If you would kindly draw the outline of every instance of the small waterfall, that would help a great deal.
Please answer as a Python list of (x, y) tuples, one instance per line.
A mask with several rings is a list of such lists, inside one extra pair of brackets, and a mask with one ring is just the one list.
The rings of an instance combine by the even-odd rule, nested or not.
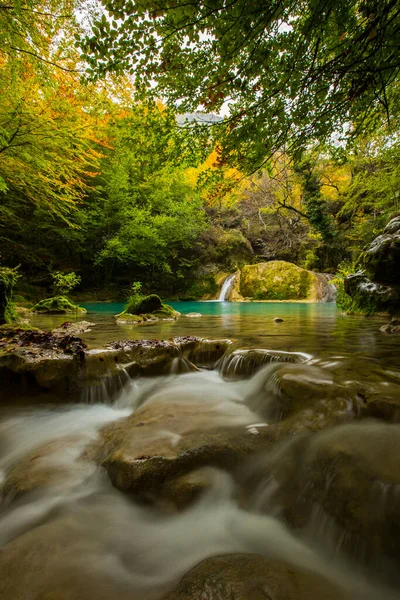
[(234, 281), (236, 277), (236, 273), (228, 276), (223, 283), (220, 294), (218, 298), (219, 303), (220, 302), (227, 301), (228, 297), (233, 285)]
[(320, 283), (320, 287), (318, 297), (318, 302), (336, 302), (337, 291), (336, 286), (332, 283), (333, 275), (324, 273), (315, 273)]

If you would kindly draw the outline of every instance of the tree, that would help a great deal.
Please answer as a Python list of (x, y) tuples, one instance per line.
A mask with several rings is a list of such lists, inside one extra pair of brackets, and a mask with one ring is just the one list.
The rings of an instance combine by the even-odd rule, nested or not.
[(138, 1), (102, 0), (110, 18), (103, 16), (95, 22), (92, 33), (81, 42), (90, 75), (100, 76), (109, 71), (128, 71), (134, 76), (137, 90), (164, 96), (182, 112), (196, 110), (200, 104), (207, 110), (220, 110), (225, 102), (229, 105), (230, 115), (218, 128), (226, 157), (248, 172), (258, 169), (272, 153), (287, 143), (287, 151), (293, 153), (313, 140), (327, 140), (332, 133), (347, 130), (348, 135), (370, 128), (384, 115), (389, 121), (398, 116), (400, 60), (399, 56), (400, 6), (397, 0), (273, 0), (269, 2), (250, 2), (246, 0), (216, 0), (211, 3), (180, 0), (142, 0)]

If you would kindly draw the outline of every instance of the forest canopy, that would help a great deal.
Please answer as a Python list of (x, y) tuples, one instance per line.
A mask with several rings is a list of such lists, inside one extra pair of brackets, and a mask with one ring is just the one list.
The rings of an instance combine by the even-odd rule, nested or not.
[(217, 0), (210, 2), (178, 0), (140, 1), (102, 0), (109, 17), (104, 15), (96, 21), (91, 34), (82, 43), (90, 75), (100, 77), (109, 72), (129, 72), (134, 78), (136, 90), (140, 93), (152, 92), (166, 98), (178, 111), (195, 111), (200, 105), (203, 109), (218, 111), (227, 106), (230, 114), (219, 128), (226, 157), (238, 163), (247, 172), (260, 168), (271, 155), (283, 147), (293, 155), (312, 142), (326, 142), (332, 135), (352, 137), (360, 133), (371, 132), (383, 118), (391, 125), (399, 117), (400, 7), (396, 0), (308, 0), (257, 2), (246, 0)]

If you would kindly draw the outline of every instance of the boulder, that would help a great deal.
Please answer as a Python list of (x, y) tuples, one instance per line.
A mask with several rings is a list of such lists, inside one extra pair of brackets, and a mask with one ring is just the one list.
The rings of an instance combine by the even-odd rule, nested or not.
[(202, 314), (197, 312), (190, 312), (192, 313), (188, 313), (183, 316), (185, 316), (191, 318), (197, 318), (202, 316)]
[[(158, 400), (153, 398), (129, 417), (103, 429), (100, 440), (89, 451), (98, 463), (104, 466), (114, 486), (121, 490), (149, 500), (169, 499), (178, 509), (196, 497), (213, 480), (203, 467), (220, 467), (232, 472), (244, 458), (261, 449), (268, 448), (275, 438), (275, 433), (264, 427), (252, 431), (250, 426), (258, 423), (259, 419), (245, 406), (234, 407), (234, 414), (229, 414), (233, 407), (228, 402), (223, 406), (209, 400), (204, 403), (192, 400), (188, 403)], [(225, 425), (230, 418), (232, 426)]]
[(240, 282), (240, 293), (243, 297), (251, 298), (254, 300), (317, 300), (316, 291), (319, 286), (319, 281), (315, 273), (308, 271), (288, 262), (282, 261), (272, 261), (268, 262), (244, 266), (241, 271)]
[(396, 216), (389, 221), (382, 234), (376, 238), (362, 254), (360, 261), (361, 270), (345, 278), (344, 283), (344, 291), (352, 300), (350, 307), (345, 309), (349, 312), (360, 312), (366, 314), (372, 314), (376, 312), (383, 312), (393, 315), (400, 315), (400, 217)]
[(86, 309), (73, 304), (66, 297), (62, 296), (55, 296), (57, 297), (48, 298), (40, 301), (32, 308), (32, 312), (42, 314), (66, 314), (87, 313)]
[(358, 271), (357, 273), (347, 276), (344, 281), (344, 289), (347, 295), (353, 299), (353, 304), (347, 312), (362, 312), (365, 314), (372, 314), (376, 312), (395, 312), (400, 306), (400, 287), (374, 282), (369, 279), (363, 271)]
[(137, 324), (161, 320), (175, 320), (180, 316), (179, 312), (174, 310), (170, 305), (164, 304), (158, 296), (153, 294), (143, 298), (139, 303), (129, 303), (124, 311), (118, 315), (116, 315), (117, 323), (122, 324)]
[(383, 233), (373, 240), (373, 241), (363, 254), (362, 260), (364, 269), (367, 275), (372, 281), (387, 284), (400, 285), (400, 217), (394, 217), (386, 226)]
[(254, 554), (233, 554), (207, 558), (188, 572), (174, 590), (166, 596), (163, 600), (226, 600), (350, 600), (350, 596), (346, 595), (340, 588), (319, 576), (300, 571), (280, 561), (270, 560)]
[(389, 322), (389, 323), (381, 327), (380, 330), (385, 333), (394, 334), (400, 334), (400, 319), (394, 318)]

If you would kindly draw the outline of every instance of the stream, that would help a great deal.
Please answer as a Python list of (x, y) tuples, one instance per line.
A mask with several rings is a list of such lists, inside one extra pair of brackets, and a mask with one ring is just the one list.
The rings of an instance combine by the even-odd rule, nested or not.
[[(2, 406), (0, 425), (0, 600), (212, 600), (368, 600), (400, 598), (400, 428), (395, 410), (388, 419), (372, 412), (360, 417), (366, 398), (389, 398), (388, 403), (400, 402), (400, 339), (378, 331), (385, 320), (342, 316), (333, 304), (196, 302), (172, 304), (183, 313), (200, 312), (203, 317), (181, 317), (178, 321), (135, 326), (115, 325), (112, 317), (122, 306), (114, 304), (90, 304), (85, 319), (97, 324), (82, 336), (92, 349), (115, 339), (166, 338), (182, 335), (234, 339), (237, 349), (263, 349), (300, 353), (298, 362), (261, 364), (249, 374), (242, 370), (244, 360), (221, 359), (213, 368), (127, 379), (118, 396), (90, 404), (19, 403)], [(223, 576), (211, 565), (184, 584), (178, 582), (203, 560), (237, 554), (233, 575)], [(152, 458), (162, 456), (167, 469), (177, 469), (165, 483), (166, 470), (156, 465), (148, 487), (135, 487), (127, 475), (138, 463), (144, 478)], [(34, 324), (47, 329), (59, 325), (66, 317), (35, 317)], [(245, 556), (263, 557), (260, 572), (250, 576)], [(194, 475), (195, 494), (186, 503), (186, 477)], [(204, 461), (198, 449), (206, 445), (220, 458)], [(237, 459), (232, 466), (222, 449), (229, 448)], [(192, 457), (193, 466), (181, 468), (182, 457)], [(184, 474), (182, 488), (174, 485)]]

